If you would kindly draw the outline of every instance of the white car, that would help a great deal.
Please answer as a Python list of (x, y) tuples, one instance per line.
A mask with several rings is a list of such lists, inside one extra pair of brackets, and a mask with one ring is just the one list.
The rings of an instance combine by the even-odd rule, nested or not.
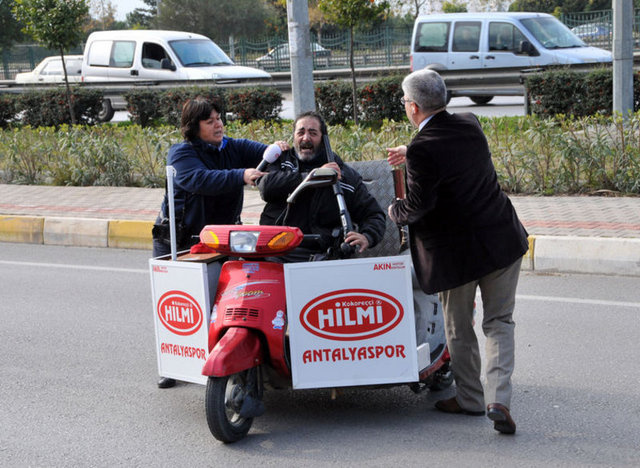
[[(62, 64), (61, 56), (51, 56), (44, 59), (30, 72), (18, 73), (15, 78), (15, 82), (20, 84), (31, 83), (59, 83), (64, 82), (64, 74)], [(65, 59), (68, 79), (70, 83), (74, 83), (82, 81), (81, 74), (83, 55), (67, 55)]]
[[(257, 66), (264, 69), (290, 68), (290, 62), (289, 43), (284, 43), (277, 46), (266, 54), (256, 59)], [(312, 42), (311, 45), (311, 54), (315, 62), (316, 66), (328, 65), (328, 60), (331, 55), (331, 51), (325, 48), (316, 42)], [(316, 60), (321, 58), (323, 60)]]

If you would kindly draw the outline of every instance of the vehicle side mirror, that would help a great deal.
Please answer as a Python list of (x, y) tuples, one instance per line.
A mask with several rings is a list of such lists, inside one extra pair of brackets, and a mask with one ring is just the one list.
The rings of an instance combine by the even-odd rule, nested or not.
[(303, 191), (309, 188), (317, 188), (330, 186), (336, 184), (338, 181), (338, 174), (333, 168), (318, 168), (311, 171), (303, 181), (287, 199), (287, 203), (294, 203), (296, 197)]
[(166, 58), (163, 58), (161, 61), (161, 69), (167, 69), (172, 71), (176, 71), (176, 66), (172, 63), (170, 59)]

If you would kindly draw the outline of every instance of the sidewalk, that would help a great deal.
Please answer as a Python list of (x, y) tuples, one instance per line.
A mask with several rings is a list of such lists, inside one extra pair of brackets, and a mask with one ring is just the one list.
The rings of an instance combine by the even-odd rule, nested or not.
[[(7, 185), (0, 184), (0, 241), (105, 247), (136, 248), (150, 249), (150, 230), (160, 207), (164, 189), (106, 187), (62, 187)], [(640, 197), (558, 197), (512, 196), (511, 200), (530, 235), (531, 249), (523, 267), (539, 271), (619, 274), (640, 276)], [(246, 189), (242, 220), (249, 224), (257, 224), (263, 205), (256, 189)]]

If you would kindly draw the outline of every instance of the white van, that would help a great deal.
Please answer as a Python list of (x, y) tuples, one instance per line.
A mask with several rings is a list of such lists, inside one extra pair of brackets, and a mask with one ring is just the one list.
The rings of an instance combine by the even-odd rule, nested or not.
[[(85, 82), (162, 81), (197, 80), (215, 80), (220, 84), (271, 79), (271, 75), (260, 69), (236, 65), (215, 43), (205, 36), (187, 32), (156, 30), (115, 30), (90, 33), (85, 46), (82, 67), (82, 77)], [(113, 117), (114, 109), (124, 109), (127, 105), (120, 96), (105, 97), (99, 117), (101, 121), (108, 121)]]
[(449, 70), (503, 68), (512, 67), (524, 69), (538, 66), (606, 62), (612, 62), (611, 53), (605, 50), (588, 46), (555, 17), (542, 13), (503, 13), (460, 13), (419, 16), (415, 21), (411, 44), (411, 71), (427, 67), (437, 70)]
[(270, 79), (271, 75), (264, 71), (256, 68), (237, 66), (215, 43), (205, 36), (188, 32), (153, 30), (119, 30), (117, 31), (99, 31), (90, 34), (85, 45), (82, 74), (86, 82), (96, 81), (165, 80), (216, 80), (220, 82), (236, 82), (248, 79)]

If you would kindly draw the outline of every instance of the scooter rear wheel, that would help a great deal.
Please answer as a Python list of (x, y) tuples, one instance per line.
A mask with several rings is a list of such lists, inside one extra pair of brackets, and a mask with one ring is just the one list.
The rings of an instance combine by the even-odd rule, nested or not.
[(454, 380), (453, 374), (450, 367), (450, 363), (446, 362), (443, 366), (434, 373), (432, 382), (428, 386), (431, 391), (441, 391), (446, 389), (451, 386)]
[(212, 435), (221, 442), (229, 443), (238, 441), (246, 436), (253, 422), (253, 418), (245, 418), (240, 415), (240, 411), (247, 384), (247, 371), (223, 377), (209, 377), (206, 389), (205, 405), (207, 422)]

